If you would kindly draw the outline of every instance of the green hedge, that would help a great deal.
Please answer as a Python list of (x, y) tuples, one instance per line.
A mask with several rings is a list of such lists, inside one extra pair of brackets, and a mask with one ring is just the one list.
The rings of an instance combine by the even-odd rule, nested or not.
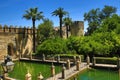
[(116, 65), (117, 63), (117, 57), (112, 57), (114, 58), (109, 57), (105, 58), (107, 57), (95, 57), (96, 61), (96, 63), (105, 64), (112, 64)]

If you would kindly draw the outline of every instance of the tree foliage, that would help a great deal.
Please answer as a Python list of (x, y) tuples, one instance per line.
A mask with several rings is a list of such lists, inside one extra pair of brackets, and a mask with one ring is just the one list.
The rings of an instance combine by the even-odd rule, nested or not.
[(46, 40), (50, 38), (53, 38), (54, 36), (53, 23), (53, 22), (48, 19), (44, 19), (43, 23), (41, 23), (38, 27), (38, 37), (39, 43), (44, 42), (42, 41)]
[(34, 54), (36, 50), (35, 39), (36, 41), (35, 34), (35, 21), (38, 20), (43, 19), (44, 15), (43, 17), (43, 12), (39, 11), (41, 12), (38, 12), (38, 8), (31, 8), (28, 10), (26, 10), (26, 14), (23, 15), (23, 19), (24, 18), (28, 20), (32, 20), (33, 28), (33, 50)]
[(116, 14), (113, 14), (116, 12), (116, 8), (111, 6), (105, 6), (102, 10), (98, 9), (100, 8), (94, 9), (84, 15), (85, 16), (85, 20), (87, 20), (89, 24), (88, 31), (91, 35), (78, 37), (74, 37), (72, 36), (65, 40), (60, 38), (57, 38), (49, 39), (45, 41), (40, 45), (39, 45), (37, 49), (38, 53), (53, 54), (69, 53), (73, 54), (74, 53), (86, 55), (90, 55), (92, 58), (95, 54), (95, 56), (120, 56), (120, 24), (120, 16)]
[(77, 50), (75, 51), (79, 54), (83, 54), (86, 55), (84, 54), (88, 55), (86, 54), (93, 55), (109, 56), (119, 55), (120, 57), (120, 32), (119, 34), (120, 26), (120, 16), (119, 16), (115, 14), (110, 17), (103, 20), (100, 26), (100, 28), (99, 28), (93, 33), (91, 35), (78, 38), (73, 38), (75, 37), (69, 38), (68, 39), (68, 47), (70, 47), (75, 50)]
[(50, 54), (48, 55), (53, 54), (63, 54), (67, 52), (67, 49), (65, 40), (60, 38), (53, 38), (55, 39), (50, 39), (45, 41), (40, 45), (37, 47), (37, 53), (40, 54), (44, 54), (42, 53), (46, 54)]
[(120, 55), (120, 36), (113, 31), (114, 32), (95, 33), (90, 36), (74, 37), (72, 37), (72, 36), (67, 39), (68, 40), (60, 39), (52, 39), (44, 41), (41, 45), (38, 46), (38, 53), (56, 54), (63, 53), (67, 53), (65, 54), (69, 53), (74, 54), (74, 53), (86, 55), (90, 55), (91, 57), (94, 56), (115, 56)]
[(112, 16), (116, 11), (116, 8), (111, 6), (106, 6), (106, 4), (102, 10), (98, 9), (100, 8), (90, 10), (89, 12), (84, 14), (84, 20), (87, 21), (88, 21), (88, 25), (89, 25), (87, 29), (88, 30), (87, 33), (89, 35), (93, 33), (94, 31), (100, 27), (100, 25), (104, 19), (105, 19)]
[(66, 36), (68, 39), (69, 34), (68, 36), (68, 31), (70, 31), (70, 27), (72, 24), (72, 19), (68, 17), (67, 17), (63, 19), (63, 22), (66, 27)]
[(96, 33), (101, 32), (109, 32), (114, 31), (118, 34), (119, 34), (120, 26), (120, 16), (119, 16), (116, 14), (115, 14), (110, 17), (105, 19), (100, 26), (100, 28), (95, 31)]
[(95, 33), (90, 36), (78, 37), (72, 37), (68, 38), (67, 42), (67, 46), (69, 50), (75, 50), (76, 53), (80, 54), (94, 56), (92, 55), (107, 56), (113, 56), (117, 54), (118, 55), (120, 54), (118, 53), (120, 50), (120, 37), (114, 32), (105, 32), (103, 33)]
[(65, 12), (63, 8), (59, 8), (54, 11), (52, 13), (53, 16), (59, 16), (59, 18), (60, 24), (59, 22), (60, 26), (60, 36), (62, 39), (62, 19), (64, 16), (65, 15), (69, 14), (68, 13), (66, 10)]
[(44, 15), (43, 17), (43, 12), (42, 11), (38, 12), (38, 8), (31, 8), (28, 10), (26, 10), (26, 14), (23, 15), (23, 19), (24, 17), (25, 19), (34, 21), (43, 19)]

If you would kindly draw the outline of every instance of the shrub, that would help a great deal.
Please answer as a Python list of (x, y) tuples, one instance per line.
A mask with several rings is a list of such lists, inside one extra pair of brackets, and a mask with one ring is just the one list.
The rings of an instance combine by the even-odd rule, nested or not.
[(37, 47), (37, 54), (44, 54), (42, 53), (46, 54), (50, 54), (48, 55), (55, 54), (60, 54), (67, 53), (67, 49), (68, 50), (66, 46), (66, 41), (64, 39), (58, 38), (54, 38), (56, 39), (49, 39), (45, 41)]

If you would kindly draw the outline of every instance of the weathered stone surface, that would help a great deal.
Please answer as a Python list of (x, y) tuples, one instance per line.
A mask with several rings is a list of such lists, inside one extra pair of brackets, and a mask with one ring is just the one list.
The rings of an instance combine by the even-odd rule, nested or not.
[(70, 30), (72, 36), (84, 36), (84, 22), (82, 21), (76, 21), (71, 25), (71, 30), (70, 28), (71, 32)]
[[(13, 52), (12, 56), (19, 56), (17, 55), (21, 54), (21, 56), (29, 56), (32, 51), (33, 46), (32, 44), (33, 40), (32, 42), (33, 39), (32, 34), (32, 29), (28, 28), (15, 28), (3, 27), (1, 28), (0, 29), (0, 59), (3, 59), (5, 55), (6, 55), (11, 52), (12, 54)], [(82, 21), (75, 21), (71, 26), (69, 32), (68, 30), (69, 35), (68, 36), (72, 35), (73, 36), (83, 36), (84, 34), (84, 22)], [(64, 27), (62, 28), (63, 32), (63, 38), (66, 38), (66, 27)], [(58, 28), (54, 28), (56, 32), (56, 30)], [(37, 34), (37, 30), (36, 28), (36, 32)]]
[[(5, 56), (11, 52), (12, 53), (11, 56), (15, 56), (19, 55), (20, 51), (22, 54), (22, 55), (27, 54), (29, 55), (32, 51), (32, 39), (31, 35), (27, 35), (29, 36), (23, 39), (23, 35), (25, 34), (17, 34), (13, 33), (15, 34), (11, 33), (0, 33), (0, 58), (1, 60), (4, 59), (4, 55)], [(10, 48), (10, 52), (8, 52), (9, 50)]]

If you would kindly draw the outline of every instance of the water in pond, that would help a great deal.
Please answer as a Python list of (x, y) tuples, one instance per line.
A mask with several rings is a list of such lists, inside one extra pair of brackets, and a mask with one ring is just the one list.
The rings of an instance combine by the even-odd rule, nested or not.
[[(9, 74), (10, 77), (15, 78), (19, 80), (25, 80), (25, 76), (27, 72), (28, 69), (29, 71), (32, 75), (32, 80), (37, 80), (37, 75), (38, 77), (39, 72), (41, 72), (44, 78), (50, 77), (51, 75), (51, 70), (50, 72), (51, 66), (51, 64), (45, 64), (39, 63), (35, 63), (31, 62), (33, 63), (29, 62), (16, 62), (15, 65), (14, 70), (11, 72)], [(61, 71), (61, 66), (59, 65), (60, 66), (55, 65), (56, 74), (57, 73)]]
[(104, 70), (106, 69), (102, 70), (104, 69), (89, 69), (91, 70), (86, 70), (80, 73), (76, 79), (74, 80), (120, 80), (119, 74), (118, 71), (114, 71), (109, 69)]
[[(38, 73), (41, 72), (44, 77), (45, 78), (50, 77), (51, 73), (50, 71), (51, 65), (51, 64), (34, 63), (29, 62), (17, 62), (16, 61), (15, 66), (13, 71), (9, 73), (9, 76), (15, 78), (19, 80), (25, 80), (25, 75), (27, 72), (28, 69), (32, 75), (32, 80), (37, 80)], [(89, 69), (91, 70), (86, 70), (81, 72), (76, 78), (77, 79), (69, 79), (72, 80), (120, 80), (120, 77), (118, 71), (116, 71), (109, 69)], [(59, 65), (60, 66), (55, 65), (56, 74), (57, 73), (61, 71), (61, 66)]]

